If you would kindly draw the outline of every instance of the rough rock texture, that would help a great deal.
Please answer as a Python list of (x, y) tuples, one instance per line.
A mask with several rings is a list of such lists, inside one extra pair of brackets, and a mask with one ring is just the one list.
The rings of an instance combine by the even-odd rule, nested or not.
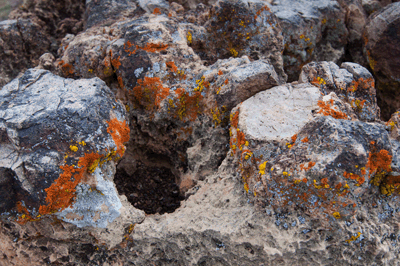
[(114, 221), (124, 212), (124, 216), (130, 216), (139, 222), (143, 215), (140, 211), (136, 211), (136, 219), (134, 209), (125, 203), (126, 198), (120, 198), (113, 182), (115, 171), (114, 159), (122, 156), (125, 148), (122, 143), (128, 140), (129, 129), (125, 117), (125, 111), (122, 105), (116, 102), (112, 93), (100, 79), (72, 81), (58, 77), (45, 70), (28, 70), (22, 77), (14, 80), (1, 89), (0, 119), (1, 137), (1, 152), (0, 165), (5, 173), (4, 182), (14, 177), (15, 181), (9, 185), (15, 188), (10, 196), (16, 202), (14, 206), (3, 206), (2, 212), (17, 212), (17, 221), (22, 224), (56, 212), (58, 218), (81, 227), (91, 226), (105, 228)]
[(39, 24), (45, 33), (53, 37), (59, 38), (64, 36), (65, 34), (70, 33), (75, 34), (82, 30), (83, 22), (82, 20), (85, 6), (85, 0), (63, 0), (59, 1), (41, 0), (26, 0), (24, 3), (10, 13), (9, 19), (29, 19)]
[(99, 1), (95, 0), (86, 0), (85, 23), (85, 29), (89, 28), (93, 26), (97, 26), (107, 24), (111, 24), (117, 20), (124, 17), (126, 18), (136, 16), (144, 13), (138, 6), (134, 1), (126, 0), (122, 0), (117, 1), (113, 0), (103, 0)]
[(1, 60), (0, 69), (0, 87), (1, 87), (8, 83), (22, 71), (30, 67), (37, 65), (39, 57), (50, 48), (51, 42), (48, 37), (43, 32), (40, 25), (30, 20), (22, 19), (20, 20), (6, 20), (0, 22), (0, 56)]
[(380, 11), (373, 14), (365, 28), (364, 38), (365, 42), (365, 51), (369, 64), (375, 75), (377, 80), (377, 87), (379, 90), (378, 98), (381, 102), (381, 106), (385, 109), (383, 116), (385, 120), (389, 119), (391, 114), (400, 108), (399, 102), (400, 80), (400, 3), (399, 2), (388, 5)]
[(345, 23), (346, 16), (344, 11), (337, 1), (333, 0), (316, 1), (280, 0), (274, 1), (271, 5), (271, 10), (277, 17), (284, 33), (285, 49), (283, 55), (285, 70), (288, 75), (290, 81), (297, 80), (298, 75), (303, 65), (312, 61), (320, 61), (324, 60), (338, 62), (344, 55), (349, 33)]
[(46, 29), (56, 29), (57, 43), (50, 37), (51, 49), (37, 55), (36, 68), (26, 72), (0, 90), (0, 150), (0, 264), (11, 265), (351, 265), (398, 265), (399, 259), (400, 122), (399, 112), (393, 113), (387, 122), (381, 122), (373, 74), (366, 67), (361, 48), (363, 32), (368, 19), (361, 0), (297, 1), (192, 1), (186, 2), (106, 0), (87, 0), (83, 32), (57, 30), (59, 10), (67, 1), (49, 3), (47, 10), (40, 0), (27, 7), (24, 18), (41, 25), (36, 11), (46, 12), (57, 6)]
[(340, 68), (332, 62), (324, 62), (314, 62), (307, 64), (303, 68), (299, 78), (299, 82), (311, 83), (321, 89), (325, 95), (333, 92), (343, 101), (346, 110), (345, 112), (353, 118), (363, 121), (375, 121), (380, 119), (380, 109), (377, 105), (375, 84), (374, 79), (369, 71), (363, 67), (357, 64), (347, 62), (342, 64)]
[(60, 1), (38, 0), (26, 0), (8, 15), (10, 20), (0, 21), (0, 88), (13, 79), (21, 72), (23, 72), (27, 69), (38, 65), (40, 56), (47, 52), (56, 54), (59, 39), (63, 38), (65, 34), (70, 33), (77, 34), (83, 27), (82, 16), (84, 12), (84, 0), (66, 0)]

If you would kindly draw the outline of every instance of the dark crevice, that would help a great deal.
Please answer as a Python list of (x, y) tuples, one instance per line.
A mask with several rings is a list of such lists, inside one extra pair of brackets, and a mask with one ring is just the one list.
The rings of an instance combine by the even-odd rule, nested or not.
[(130, 203), (136, 208), (143, 210), (147, 214), (153, 214), (157, 213), (161, 214), (174, 212), (180, 205), (180, 202), (185, 198), (180, 195), (179, 187), (176, 183), (177, 178), (173, 173), (170, 168), (153, 166), (137, 160), (136, 165), (136, 171), (131, 175), (127, 174), (125, 170), (117, 168), (117, 170), (114, 181), (119, 193), (125, 195)]

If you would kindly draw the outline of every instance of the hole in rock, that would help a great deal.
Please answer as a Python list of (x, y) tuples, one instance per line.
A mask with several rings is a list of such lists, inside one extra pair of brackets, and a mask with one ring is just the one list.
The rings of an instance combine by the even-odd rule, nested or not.
[(127, 174), (124, 169), (118, 168), (114, 180), (119, 193), (125, 195), (130, 203), (136, 208), (143, 210), (147, 214), (153, 214), (157, 213), (161, 214), (174, 212), (180, 205), (180, 201), (184, 199), (180, 192), (179, 187), (176, 183), (178, 179), (173, 173), (170, 168), (162, 166), (154, 166), (154, 164), (146, 164), (141, 162), (137, 162), (136, 169), (132, 175)]

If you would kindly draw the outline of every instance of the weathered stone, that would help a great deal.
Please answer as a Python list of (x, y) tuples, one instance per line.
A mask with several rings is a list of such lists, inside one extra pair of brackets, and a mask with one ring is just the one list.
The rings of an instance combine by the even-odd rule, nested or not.
[(345, 11), (345, 23), (349, 34), (348, 37), (348, 42), (345, 49), (345, 53), (343, 61), (355, 62), (363, 66), (367, 66), (368, 64), (363, 54), (363, 39), (362, 37), (364, 28), (367, 22), (367, 15), (362, 6), (361, 0), (338, 0), (338, 3), (342, 6)]
[(40, 25), (43, 32), (50, 36), (57, 38), (61, 38), (68, 33), (76, 34), (83, 29), (83, 18), (85, 7), (85, 0), (62, 0), (58, 1), (40, 0), (26, 0), (16, 9), (11, 12), (8, 19), (27, 19)]
[[(392, 2), (392, 0), (361, 0), (363, 8), (367, 12), (368, 16), (377, 11), (379, 11), (384, 7), (392, 3)], [(394, 2), (396, 2), (396, 0), (393, 1)]]
[(312, 1), (304, 1), (281, 0), (273, 2), (270, 7), (273, 14), (275, 14), (282, 29), (285, 46), (283, 57), (285, 69), (290, 81), (296, 80), (302, 66), (312, 61), (332, 61), (337, 62), (345, 55), (345, 47), (347, 43), (348, 33), (345, 22), (345, 14), (342, 8), (336, 0)]
[(110, 25), (119, 19), (124, 18), (128, 18), (143, 14), (144, 12), (134, 1), (126, 0), (99, 0), (86, 0), (85, 23), (85, 28), (87, 29), (95, 26), (97, 27), (101, 25)]
[[(231, 129), (230, 154), (237, 160), (238, 174), (244, 181), (245, 190), (254, 192), (254, 196), (264, 198), (273, 209), (292, 211), (300, 208), (312, 217), (315, 215), (330, 222), (334, 222), (341, 217), (347, 219), (356, 214), (365, 204), (361, 199), (370, 192), (369, 182), (379, 187), (380, 193), (390, 196), (395, 190), (396, 177), (391, 177), (386, 174), (397, 169), (399, 159), (391, 156), (399, 143), (389, 139), (388, 133), (382, 124), (347, 120), (349, 116), (340, 109), (343, 104), (333, 93), (319, 100), (320, 94), (318, 88), (304, 84), (293, 86), (280, 86), (257, 94), (232, 110), (231, 119)], [(339, 108), (333, 108), (335, 102), (339, 102)], [(395, 198), (390, 200), (396, 203)], [(368, 208), (373, 207), (367, 204)]]
[(374, 79), (370, 72), (366, 69), (358, 64), (346, 62), (342, 64), (340, 69), (334, 62), (313, 62), (304, 66), (300, 75), (299, 82), (308, 82), (320, 88), (321, 92), (325, 95), (333, 92), (344, 102), (345, 108), (343, 111), (354, 119), (358, 119), (362, 121), (376, 121), (380, 119), (380, 109), (377, 105), (375, 84)]
[(19, 20), (6, 20), (0, 22), (0, 58), (1, 62), (0, 67), (0, 88), (17, 76), (19, 72), (31, 67), (35, 67), (38, 62), (39, 57), (50, 48), (50, 41), (43, 31), (41, 29), (40, 25), (29, 20), (23, 19)]
[(368, 60), (369, 64), (375, 75), (377, 80), (378, 98), (381, 102), (381, 106), (386, 108), (382, 115), (385, 120), (389, 119), (391, 114), (400, 108), (400, 52), (400, 3), (399, 2), (388, 5), (380, 11), (373, 14), (365, 28), (364, 36), (365, 44), (365, 54)]
[[(102, 80), (96, 79), (73, 81), (56, 76), (47, 71), (30, 69), (21, 77), (4, 86), (0, 93), (1, 97), (0, 112), (0, 126), (2, 134), (0, 166), (11, 174), (3, 178), (16, 179), (13, 185), (16, 204), (6, 211), (17, 211), (17, 222), (24, 223), (36, 220), (40, 217), (55, 213), (58, 218), (81, 227), (90, 226), (104, 228), (110, 223), (121, 239), (127, 225), (126, 216), (139, 222), (143, 217), (143, 212), (134, 209), (120, 198), (113, 182), (115, 167), (114, 159), (122, 156), (125, 148), (122, 143), (127, 141), (129, 130), (125, 117), (125, 109), (121, 104), (115, 101), (112, 93)], [(109, 240), (102, 230), (98, 231), (99, 238), (114, 246), (118, 240)]]
[(246, 55), (253, 60), (262, 59), (267, 59), (274, 67), (279, 77), (286, 80), (287, 76), (283, 70), (283, 63), (281, 54), (283, 50), (283, 38), (281, 28), (277, 19), (268, 6), (261, 2), (243, 2), (238, 0), (236, 1), (218, 1), (211, 9), (209, 15), (209, 19), (204, 25), (205, 31), (188, 30), (188, 41), (190, 45), (200, 56), (203, 60), (207, 60), (208, 64), (212, 64), (218, 59), (225, 59), (231, 57), (239, 57)]

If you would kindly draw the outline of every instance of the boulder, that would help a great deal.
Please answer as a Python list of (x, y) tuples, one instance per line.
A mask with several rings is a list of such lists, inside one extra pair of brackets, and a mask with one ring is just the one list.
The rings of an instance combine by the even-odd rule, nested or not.
[(376, 12), (371, 16), (370, 20), (366, 26), (364, 34), (365, 55), (368, 59), (369, 65), (373, 71), (377, 80), (378, 98), (382, 102), (381, 106), (384, 106), (385, 111), (382, 115), (385, 120), (389, 119), (391, 114), (400, 108), (399, 102), (400, 80), (400, 7), (400, 3), (398, 2), (387, 6), (378, 12)]
[(271, 11), (278, 19), (283, 35), (285, 48), (283, 53), (283, 57), (285, 69), (290, 81), (296, 81), (302, 66), (312, 61), (328, 61), (339, 62), (345, 53), (345, 48), (348, 42), (349, 31), (346, 26), (346, 14), (340, 4), (335, 0), (313, 1), (304, 1), (280, 0), (275, 2), (269, 6)]
[[(81, 227), (103, 228), (110, 227), (112, 233), (106, 234), (101, 230), (97, 232), (100, 237), (110, 245), (115, 245), (119, 238), (112, 235), (113, 240), (108, 239), (113, 233), (122, 234), (128, 217), (139, 222), (143, 217), (143, 212), (132, 208), (126, 201), (126, 197), (120, 197), (113, 182), (115, 171), (115, 160), (123, 156), (125, 148), (123, 144), (129, 140), (129, 128), (124, 107), (114, 100), (114, 96), (105, 83), (98, 78), (74, 81), (56, 76), (47, 71), (30, 69), (21, 77), (4, 86), (0, 92), (1, 96), (0, 113), (1, 122), (0, 127), (2, 137), (0, 147), (1, 151), (0, 166), (5, 174), (2, 179), (2, 183), (6, 182), (13, 189), (3, 196), (14, 200), (2, 206), (2, 211), (14, 213), (18, 222), (22, 224), (52, 215), (66, 222)], [(12, 207), (11, 202), (16, 202)]]

